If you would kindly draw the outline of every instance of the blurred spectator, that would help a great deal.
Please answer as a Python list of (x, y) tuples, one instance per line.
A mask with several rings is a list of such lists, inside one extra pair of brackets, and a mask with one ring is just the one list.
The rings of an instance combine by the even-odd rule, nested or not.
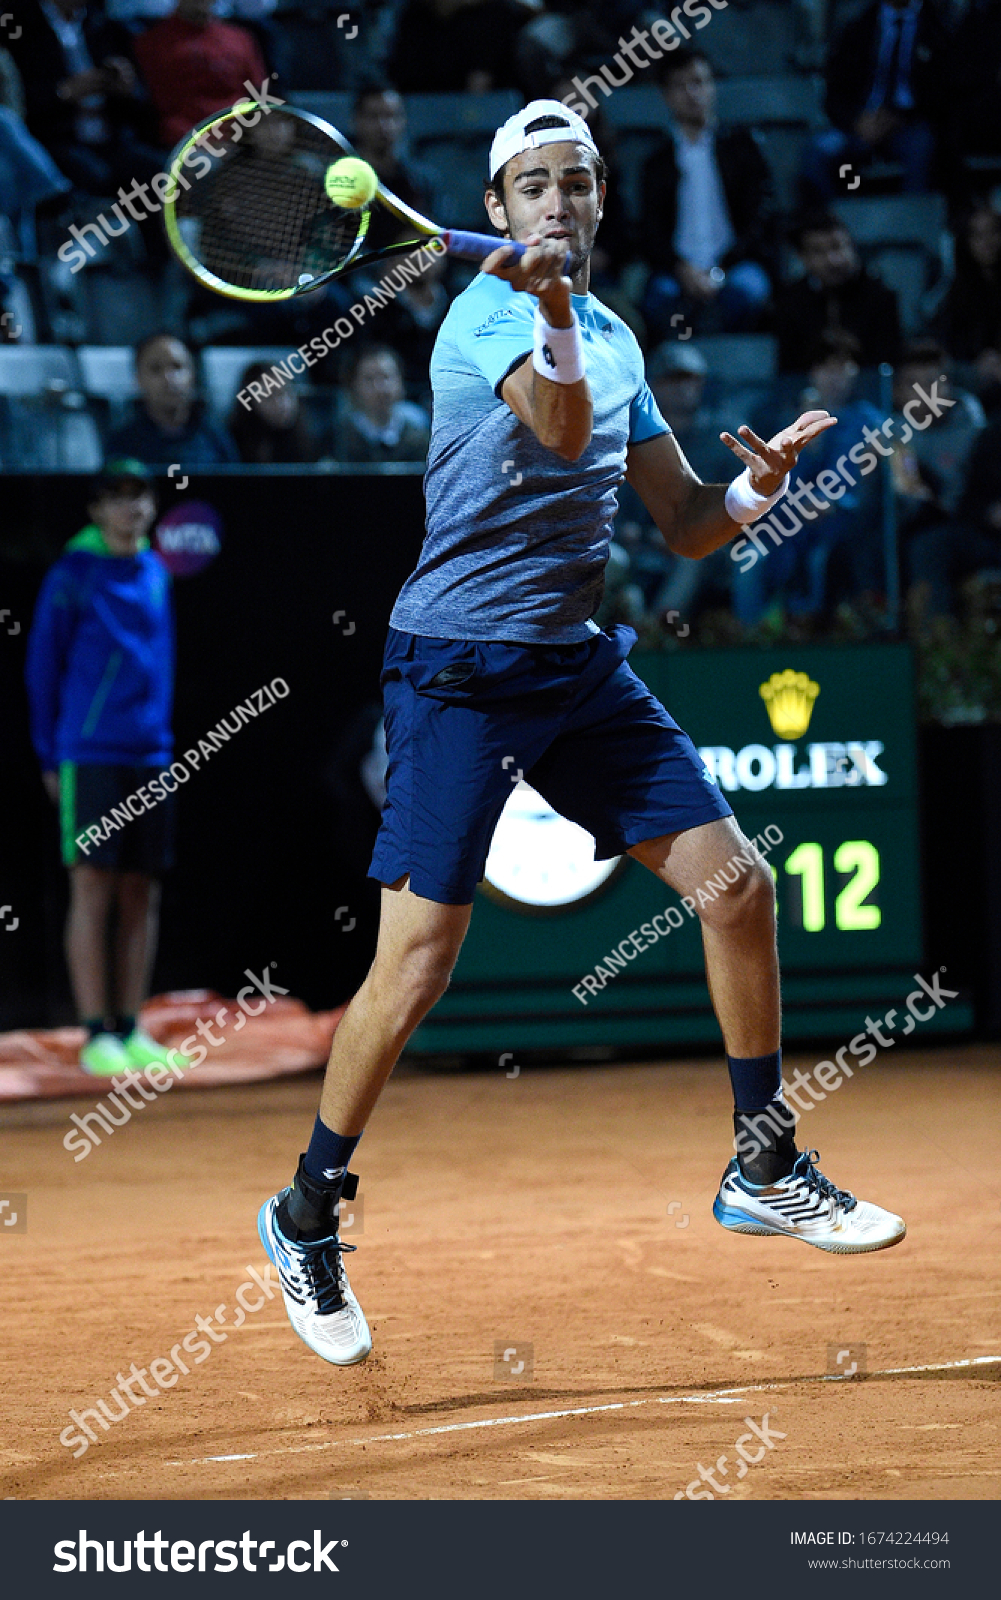
[(517, 0), (408, 0), (400, 16), (390, 68), (392, 78), (405, 92), (433, 92), (453, 90), (476, 92), (518, 86), (514, 47), (516, 36), (536, 5)]
[(955, 360), (973, 365), (978, 388), (989, 406), (998, 398), (1001, 387), (1001, 216), (995, 206), (985, 201), (976, 205), (960, 221), (956, 230), (955, 277), (936, 317), (936, 329)]
[(228, 434), (209, 420), (196, 396), (196, 375), (194, 358), (183, 342), (170, 334), (154, 334), (135, 347), (136, 378), (143, 398), (135, 405), (132, 419), (109, 435), (106, 452), (110, 456), (135, 456), (151, 465), (179, 464), (183, 467), (207, 466), (238, 461), (236, 449)]
[[(433, 217), (434, 181), (429, 171), (418, 164), (404, 159), (402, 150), (406, 136), (406, 112), (402, 97), (394, 87), (374, 85), (359, 90), (354, 103), (354, 143), (359, 156), (374, 167), (381, 181), (406, 203), (425, 215)], [(381, 206), (375, 206), (371, 212), (365, 249), (380, 249), (397, 239), (400, 227), (399, 220)]]
[[(448, 256), (425, 252), (419, 275), (408, 282), (380, 312), (379, 327), (384, 339), (402, 360), (408, 389), (413, 395), (429, 392), (429, 364), (438, 330), (449, 307), (449, 297), (443, 281), (448, 269)], [(356, 296), (365, 293), (387, 273), (387, 264), (381, 261), (368, 273), (364, 271), (353, 276)], [(417, 257), (399, 256), (395, 263), (401, 266)], [(400, 282), (399, 277), (393, 277), (392, 283)]]
[(912, 540), (908, 553), (912, 608), (919, 613), (947, 615), (955, 610), (956, 584), (980, 572), (1001, 570), (1001, 419), (994, 420), (980, 433), (972, 451), (956, 520), (946, 521), (936, 515), (928, 518), (930, 525), (921, 529)]
[[(285, 382), (272, 393), (267, 393), (263, 399), (252, 399), (249, 409), (236, 400), (229, 418), (229, 431), (242, 462), (255, 465), (278, 463), (307, 463), (317, 460), (318, 451), (301, 406), (299, 393), (294, 383)], [(249, 363), (239, 378), (238, 392), (244, 392), (251, 382), (259, 382), (263, 375), (272, 371), (269, 363), (257, 360)]]
[(827, 69), (826, 109), (834, 129), (816, 135), (806, 147), (802, 172), (807, 201), (827, 200), (842, 189), (835, 170), (848, 161), (862, 167), (876, 154), (902, 164), (904, 192), (926, 192), (947, 107), (950, 42), (946, 25), (933, 0), (877, 0), (846, 24), (831, 46)]
[(404, 399), (403, 368), (397, 353), (387, 345), (372, 345), (358, 352), (348, 383), (348, 405), (341, 432), (339, 459), (356, 462), (423, 461), (426, 456), (430, 432), (428, 417), (421, 407)]
[[(30, 133), (17, 112), (0, 106), (0, 212), (9, 219), (19, 238), (22, 255), (34, 256), (33, 220), (35, 207), (44, 202), (50, 202), (71, 190), (71, 183), (58, 168), (46, 150)], [(0, 264), (0, 300), (6, 296), (5, 272)], [(0, 340), (5, 336), (0, 329)]]
[(18, 14), (20, 37), (9, 36), (8, 44), (23, 81), (28, 129), (50, 152), (60, 170), (78, 187), (91, 194), (107, 195), (138, 180), (147, 182), (160, 170), (160, 157), (147, 141), (151, 133), (149, 111), (130, 57), (131, 36), (122, 24), (108, 21), (97, 5), (88, 5), (87, 0), (28, 0)]
[(641, 191), (641, 251), (653, 270), (642, 307), (655, 337), (665, 337), (671, 330), (671, 316), (680, 310), (704, 327), (731, 330), (755, 327), (772, 289), (766, 265), (772, 258), (772, 184), (769, 169), (751, 132), (743, 127), (716, 131), (716, 86), (710, 62), (700, 51), (682, 49), (667, 57), (661, 70), (661, 91), (669, 109), (670, 134), (652, 153), (643, 167)]
[[(962, 493), (967, 463), (976, 438), (987, 423), (980, 401), (968, 391), (951, 386), (948, 372), (949, 362), (945, 351), (937, 341), (927, 338), (911, 341), (904, 346), (894, 377), (893, 399), (898, 419), (895, 432), (900, 438), (908, 420), (902, 415), (904, 406), (914, 400), (913, 414), (921, 421), (930, 418), (922, 429), (911, 424), (908, 445), (918, 463), (934, 486), (941, 505), (949, 514), (956, 509)], [(921, 396), (933, 394), (940, 407), (937, 414)]]
[(821, 335), (827, 330), (840, 329), (851, 333), (859, 340), (861, 367), (872, 367), (884, 362), (895, 362), (900, 344), (900, 325), (896, 293), (864, 270), (847, 227), (831, 212), (821, 211), (808, 214), (793, 231), (792, 240), (804, 267), (804, 277), (778, 290), (775, 308), (775, 326), (779, 347), (779, 369), (783, 372), (804, 372)]
[(706, 402), (708, 367), (704, 356), (691, 342), (668, 339), (652, 352), (646, 363), (647, 379), (658, 405), (688, 460), (703, 482), (729, 482), (733, 475), (733, 455), (720, 440), (719, 433), (726, 424), (721, 412)]
[(995, 154), (1001, 151), (1001, 7), (996, 0), (970, 0), (960, 21), (954, 42), (952, 83), (950, 96), (955, 148), (966, 153)]
[(774, 548), (766, 538), (768, 552), (747, 569), (734, 572), (734, 613), (745, 623), (754, 624), (778, 601), (789, 615), (816, 618), (838, 600), (884, 591), (881, 521), (880, 474), (875, 470), (864, 476), (857, 465), (848, 465), (850, 451), (864, 440), (864, 428), (880, 428), (882, 418), (874, 406), (854, 395), (860, 371), (858, 339), (844, 331), (822, 333), (810, 354), (807, 386), (792, 406), (782, 405), (780, 415), (755, 420), (756, 429), (767, 439), (785, 417), (809, 410), (826, 409), (839, 420), (801, 452), (793, 485), (815, 486), (816, 497), (798, 492), (795, 505), (787, 504), (779, 515), (785, 542)]
[(158, 116), (158, 137), (163, 147), (172, 148), (199, 121), (247, 97), (246, 80), (259, 89), (267, 72), (257, 41), (247, 29), (213, 18), (213, 0), (178, 0), (173, 14), (152, 26), (136, 40), (135, 52)]
[[(703, 482), (729, 482), (734, 475), (734, 457), (718, 437), (724, 420), (706, 401), (707, 363), (699, 350), (686, 340), (668, 339), (649, 355), (646, 371), (651, 390), (686, 459)], [(726, 547), (701, 560), (668, 556), (669, 575), (658, 586), (650, 602), (653, 613), (662, 618), (669, 609), (691, 621), (711, 597), (728, 604), (733, 568)], [(639, 580), (650, 563), (648, 553), (641, 547), (634, 552), (628, 538), (621, 539), (638, 571)]]

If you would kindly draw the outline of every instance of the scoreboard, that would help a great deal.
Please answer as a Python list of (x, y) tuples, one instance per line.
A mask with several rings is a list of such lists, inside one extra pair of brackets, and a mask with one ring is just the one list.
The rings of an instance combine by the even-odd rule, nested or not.
[[(857, 1033), (867, 1014), (900, 1003), (923, 959), (913, 664), (907, 644), (665, 652), (632, 652), (630, 663), (694, 741), (748, 838), (758, 838), (775, 875), (786, 1039)], [(515, 781), (494, 839), (468, 933), (448, 992), (411, 1040), (410, 1054), (482, 1053), (537, 1049), (600, 1055), (622, 1047), (701, 1043), (720, 1039), (705, 986), (700, 927), (675, 894), (633, 859), (595, 863), (591, 836), (559, 816), (523, 781)], [(944, 1024), (952, 1031), (971, 1024), (970, 1010), (957, 1001)], [(648, 937), (653, 916), (659, 937)]]

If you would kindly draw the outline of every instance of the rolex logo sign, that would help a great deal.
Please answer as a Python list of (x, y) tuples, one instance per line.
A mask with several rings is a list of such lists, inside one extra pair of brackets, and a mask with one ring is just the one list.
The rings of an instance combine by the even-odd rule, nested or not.
[(780, 742), (770, 747), (755, 742), (737, 749), (727, 746), (699, 746), (699, 752), (710, 779), (726, 791), (745, 790), (827, 788), (887, 785), (889, 775), (877, 764), (885, 746), (878, 740), (819, 741), (808, 744), (802, 754), (794, 741), (806, 734), (821, 686), (804, 672), (788, 669), (774, 673), (758, 688), (772, 727)]
[(771, 725), (776, 735), (785, 740), (797, 739), (805, 733), (810, 723), (814, 702), (820, 691), (819, 685), (804, 673), (789, 669), (773, 675), (760, 686), (759, 692), (765, 704)]

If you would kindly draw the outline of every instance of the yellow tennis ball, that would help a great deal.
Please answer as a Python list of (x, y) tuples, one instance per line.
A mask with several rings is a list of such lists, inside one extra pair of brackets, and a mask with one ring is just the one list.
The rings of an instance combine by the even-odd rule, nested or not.
[(375, 170), (363, 159), (352, 157), (344, 157), (333, 163), (326, 171), (324, 184), (326, 193), (335, 204), (348, 209), (358, 209), (372, 201), (376, 193), (379, 181)]

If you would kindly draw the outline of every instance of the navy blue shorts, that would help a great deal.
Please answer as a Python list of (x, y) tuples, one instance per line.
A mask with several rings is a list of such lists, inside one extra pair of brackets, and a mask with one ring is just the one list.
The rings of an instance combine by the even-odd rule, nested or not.
[(547, 646), (438, 639), (390, 629), (381, 677), (388, 757), (387, 794), (369, 875), (388, 885), (409, 874), (412, 892), (442, 904), (470, 904), (483, 873), (493, 833), (518, 770), (556, 811), (594, 835), (596, 859), (608, 859), (645, 840), (685, 830), (731, 815), (731, 807), (707, 774), (693, 744), (624, 660), (637, 635), (621, 624), (580, 644)]

